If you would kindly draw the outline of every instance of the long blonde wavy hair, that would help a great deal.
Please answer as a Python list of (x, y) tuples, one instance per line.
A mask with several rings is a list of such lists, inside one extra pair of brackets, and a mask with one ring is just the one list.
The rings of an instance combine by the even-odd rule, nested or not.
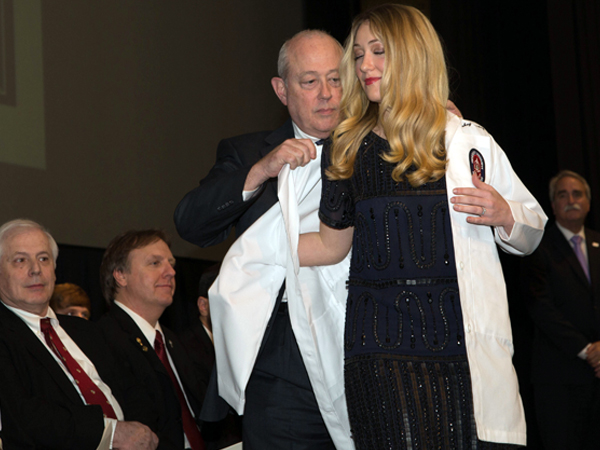
[[(346, 41), (344, 53), (340, 67), (343, 91), (340, 109), (342, 121), (333, 134), (332, 163), (327, 172), (329, 179), (347, 179), (353, 174), (355, 158), (362, 140), (379, 122), (390, 144), (390, 151), (380, 156), (387, 161), (396, 165), (392, 173), (393, 180), (400, 181), (405, 176), (412, 186), (417, 186), (440, 179), (445, 173), (446, 155), (444, 143), (446, 120), (446, 105), (449, 93), (448, 77), (442, 46), (435, 30), (427, 18), (418, 10), (409, 6), (388, 4), (376, 7), (361, 14), (354, 20), (350, 34)], [(383, 43), (385, 55), (384, 70), (380, 84), (381, 104), (370, 102), (365, 93), (356, 74), (354, 52), (355, 37), (358, 29), (364, 23), (368, 23), (372, 33)], [(415, 172), (404, 174), (411, 165), (416, 167)]]

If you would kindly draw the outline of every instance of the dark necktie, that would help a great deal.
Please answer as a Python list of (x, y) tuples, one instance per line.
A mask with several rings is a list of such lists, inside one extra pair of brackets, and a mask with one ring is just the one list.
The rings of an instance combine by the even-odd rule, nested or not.
[(586, 259), (581, 248), (582, 238), (580, 235), (573, 235), (570, 240), (573, 244), (574, 251), (577, 257), (588, 280), (591, 282), (590, 278), (589, 269)]
[(187, 437), (192, 450), (204, 450), (205, 448), (204, 443), (199, 431), (188, 406), (184, 395), (170, 364), (166, 353), (162, 336), (160, 332), (156, 329), (156, 335), (154, 345), (155, 351), (168, 373), (171, 379), (175, 389), (180, 403), (184, 433)]
[(106, 418), (117, 419), (116, 414), (110, 403), (102, 392), (70, 354), (59, 338), (56, 332), (52, 326), (49, 318), (45, 318), (41, 320), (41, 330), (45, 337), (46, 343), (64, 364), (73, 377), (77, 385), (87, 404), (100, 405)]

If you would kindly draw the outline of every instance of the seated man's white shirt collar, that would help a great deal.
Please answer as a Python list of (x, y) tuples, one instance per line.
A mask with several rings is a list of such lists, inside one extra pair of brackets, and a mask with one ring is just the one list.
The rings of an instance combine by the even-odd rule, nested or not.
[(163, 341), (165, 342), (165, 348), (166, 346), (166, 342), (165, 337), (159, 322), (158, 321), (154, 327), (141, 316), (121, 302), (115, 300), (114, 303), (122, 309), (133, 319), (136, 324), (140, 329), (152, 347), (154, 348), (155, 339), (156, 335), (156, 331), (159, 331), (163, 337)]
[(73, 377), (64, 364), (48, 346), (45, 340), (44, 334), (41, 330), (40, 320), (46, 317), (50, 318), (50, 322), (64, 346), (71, 355), (103, 393), (109, 401), (115, 412), (117, 419), (104, 418), (105, 427), (103, 436), (97, 450), (106, 450), (112, 448), (112, 441), (116, 427), (117, 420), (121, 421), (124, 420), (124, 414), (117, 400), (112, 394), (110, 387), (103, 382), (98, 373), (94, 365), (60, 325), (55, 313), (49, 306), (45, 317), (40, 316), (20, 309), (9, 306), (4, 303), (6, 307), (24, 321), (25, 323), (39, 339), (50, 354), (63, 370), (65, 374), (77, 391), (83, 402), (86, 403)]
[(212, 342), (214, 343), (213, 335), (212, 331), (205, 326), (203, 322), (202, 324), (201, 322), (202, 326)]

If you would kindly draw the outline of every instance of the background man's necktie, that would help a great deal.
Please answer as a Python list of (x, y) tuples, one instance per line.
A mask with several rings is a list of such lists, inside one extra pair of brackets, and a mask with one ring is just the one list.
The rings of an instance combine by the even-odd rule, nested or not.
[(583, 253), (582, 248), (581, 250), (582, 237), (578, 235), (575, 235), (570, 239), (574, 246), (574, 251), (578, 259), (587, 278), (591, 282), (590, 277), (588, 264)]

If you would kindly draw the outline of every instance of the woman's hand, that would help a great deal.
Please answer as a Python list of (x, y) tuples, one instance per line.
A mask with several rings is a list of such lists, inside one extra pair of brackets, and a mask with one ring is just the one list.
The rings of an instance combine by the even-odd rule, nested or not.
[(507, 234), (510, 235), (515, 222), (508, 202), (491, 186), (479, 180), (477, 175), (473, 173), (472, 178), (475, 188), (455, 188), (452, 193), (456, 195), (450, 199), (452, 203), (455, 211), (473, 215), (466, 218), (468, 223), (488, 226), (503, 227)]

